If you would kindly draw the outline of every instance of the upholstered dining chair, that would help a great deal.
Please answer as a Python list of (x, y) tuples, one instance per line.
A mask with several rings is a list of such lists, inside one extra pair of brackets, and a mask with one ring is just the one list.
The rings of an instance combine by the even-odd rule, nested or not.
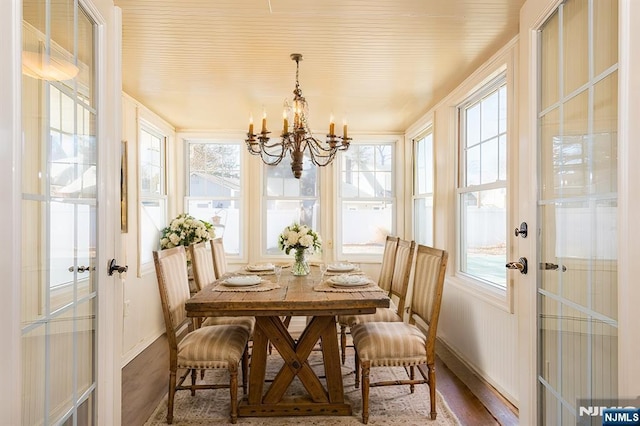
[[(416, 384), (428, 384), (430, 392), (430, 416), (433, 421), (436, 417), (436, 393), (435, 350), (437, 327), (442, 297), (448, 252), (418, 244), (417, 248), (413, 292), (411, 301), (409, 322), (372, 322), (355, 325), (351, 330), (355, 349), (355, 384), (357, 388), (360, 384), (360, 367), (362, 384), (362, 422), (367, 424), (369, 416), (369, 387), (395, 385), (409, 385), (412, 394)], [(381, 382), (370, 382), (370, 371), (372, 367), (405, 367), (409, 373), (409, 379)], [(414, 373), (417, 368), (422, 378), (418, 379)]]
[(227, 271), (227, 263), (225, 251), (222, 238), (216, 238), (210, 240), (211, 250), (215, 275), (215, 278), (218, 279), (222, 277)]
[[(195, 289), (199, 291), (216, 280), (214, 268), (213, 256), (211, 248), (207, 242), (194, 243), (189, 246), (189, 250), (191, 255)], [(201, 326), (220, 325), (225, 325), (229, 324), (236, 325), (240, 325), (247, 328), (252, 336), (255, 325), (255, 317), (243, 316), (241, 317), (208, 317), (202, 321)]]
[(375, 321), (402, 321), (402, 311), (404, 307), (405, 300), (410, 277), (411, 265), (415, 248), (415, 243), (403, 240), (398, 237), (388, 236), (386, 240), (380, 275), (378, 281), (378, 286), (387, 291), (390, 297), (395, 296), (398, 298), (398, 305), (393, 305), (386, 309), (378, 309), (375, 314), (363, 315), (348, 315), (338, 316), (338, 322), (340, 326), (341, 349), (342, 363), (344, 364), (346, 360), (346, 349), (347, 345), (346, 328), (359, 323)]
[[(248, 361), (247, 349), (250, 332), (244, 327), (237, 325), (218, 325), (194, 329), (190, 327), (192, 323), (186, 315), (185, 303), (190, 297), (185, 251), (183, 246), (153, 252), (155, 266), (169, 349), (169, 390), (167, 406), (167, 423), (172, 424), (175, 392), (179, 390), (190, 390), (193, 396), (196, 390), (230, 388), (230, 423), (236, 423), (238, 414), (238, 365), (242, 364), (242, 380), (243, 390), (246, 394)], [(226, 369), (229, 373), (229, 383), (204, 383), (196, 384), (196, 371), (204, 369)], [(184, 380), (191, 374), (191, 385), (184, 385)], [(184, 374), (177, 378), (178, 370), (184, 370)]]

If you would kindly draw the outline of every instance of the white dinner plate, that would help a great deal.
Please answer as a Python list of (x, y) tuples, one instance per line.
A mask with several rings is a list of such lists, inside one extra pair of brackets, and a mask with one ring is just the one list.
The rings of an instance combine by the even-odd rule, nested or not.
[(327, 267), (327, 271), (334, 272), (347, 272), (351, 271), (356, 267), (352, 264), (348, 263), (338, 263), (334, 264), (329, 264)]
[(264, 264), (259, 264), (247, 265), (245, 269), (248, 271), (257, 272), (270, 271), (274, 269), (274, 265), (271, 263), (268, 263)]
[(360, 275), (340, 275), (331, 278), (328, 280), (331, 285), (344, 287), (365, 286), (370, 284), (370, 280), (364, 276)]
[(227, 278), (222, 283), (227, 286), (236, 287), (251, 286), (259, 284), (263, 280), (259, 276), (255, 275), (246, 275), (242, 276), (235, 276)]

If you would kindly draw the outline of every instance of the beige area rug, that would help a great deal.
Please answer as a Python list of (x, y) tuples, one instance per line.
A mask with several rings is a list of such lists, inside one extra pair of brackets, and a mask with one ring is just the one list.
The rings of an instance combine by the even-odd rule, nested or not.
[[(438, 391), (437, 396), (437, 420), (431, 421), (429, 416), (430, 408), (428, 385), (421, 385), (415, 387), (415, 392), (411, 394), (408, 386), (393, 386), (370, 388), (370, 410), (369, 425), (437, 426), (461, 425)], [(174, 409), (174, 425), (216, 425), (229, 424), (229, 393), (228, 389), (198, 391), (192, 398), (189, 391), (180, 391), (176, 393)], [(353, 414), (349, 416), (279, 417), (260, 418), (244, 417), (238, 419), (237, 425), (361, 425), (361, 389), (354, 388), (353, 357), (353, 349), (347, 355), (347, 364), (342, 368), (346, 401), (351, 404)], [(406, 378), (406, 374), (403, 368), (372, 368), (371, 380), (392, 380)], [(167, 399), (165, 396), (144, 426), (166, 425)], [(269, 357), (267, 378), (274, 377), (283, 362), (275, 352)], [(320, 351), (314, 351), (310, 358), (311, 366), (321, 376), (323, 368)], [(304, 394), (304, 389), (299, 380), (295, 379), (287, 394)], [(219, 377), (227, 381), (226, 371), (208, 371), (205, 380)]]

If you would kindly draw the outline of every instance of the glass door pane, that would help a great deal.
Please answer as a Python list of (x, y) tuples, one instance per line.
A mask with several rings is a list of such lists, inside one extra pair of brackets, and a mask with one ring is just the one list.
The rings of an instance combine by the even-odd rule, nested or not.
[(22, 342), (23, 356), (22, 416), (23, 424), (57, 424), (86, 425), (95, 423), (96, 354), (97, 258), (97, 117), (94, 85), (95, 63), (95, 25), (74, 0), (42, 0), (23, 2), (23, 123), (24, 135), (22, 204), (23, 218)]
[[(566, 0), (540, 30), (539, 80), (541, 84), (539, 114), (538, 212), (539, 224), (538, 257), (540, 261), (538, 279), (538, 371), (540, 411), (539, 418), (542, 424), (576, 424), (578, 401), (617, 397), (617, 185), (617, 56), (610, 52), (617, 52), (617, 2), (592, 2), (581, 0)], [(602, 47), (603, 43), (610, 47), (603, 56)]]

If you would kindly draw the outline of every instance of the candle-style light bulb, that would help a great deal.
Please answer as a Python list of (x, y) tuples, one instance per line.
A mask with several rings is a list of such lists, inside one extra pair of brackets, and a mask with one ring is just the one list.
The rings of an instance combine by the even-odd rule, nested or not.
[(347, 139), (348, 132), (347, 131), (347, 125), (346, 118), (343, 122), (343, 139)]
[(330, 116), (330, 117), (329, 135), (334, 135), (335, 129), (334, 117), (332, 113)]
[(262, 125), (262, 133), (266, 133), (267, 132), (266, 121), (266, 111), (263, 110)]
[(250, 114), (249, 125), (249, 130), (248, 132), (251, 136), (253, 133), (253, 118), (252, 114)]
[(288, 132), (288, 122), (286, 108), (283, 112), (283, 134), (289, 133)]

